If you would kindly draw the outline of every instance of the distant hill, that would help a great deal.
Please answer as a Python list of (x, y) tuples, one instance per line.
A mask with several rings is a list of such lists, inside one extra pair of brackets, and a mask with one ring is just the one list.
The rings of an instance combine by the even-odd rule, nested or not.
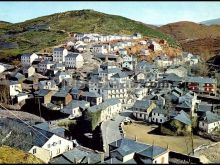
[(220, 18), (215, 19), (208, 20), (201, 22), (201, 24), (210, 25), (220, 25)]
[[(153, 37), (161, 39), (166, 39), (171, 46), (176, 47), (177, 45), (174, 39), (170, 36), (165, 34), (160, 31), (142, 23), (121, 16), (111, 15), (99, 12), (92, 10), (80, 10), (76, 11), (71, 11), (49, 15), (29, 20), (24, 22), (13, 24), (8, 25), (0, 37), (0, 42), (11, 42), (19, 44), (17, 49), (8, 49), (2, 50), (0, 58), (7, 57), (19, 54), (26, 52), (32, 52), (41, 50), (42, 48), (54, 46), (59, 44), (65, 41), (69, 36), (70, 32), (100, 33), (105, 34), (132, 34), (136, 32), (140, 32), (141, 34), (146, 36)], [(36, 29), (41, 26), (40, 30)], [(50, 27), (50, 30), (47, 29)]]
[(194, 23), (194, 22), (183, 21), (181, 22), (177, 22), (164, 25), (158, 28), (160, 31), (170, 35), (176, 39), (181, 45), (183, 49), (183, 50), (188, 51), (192, 51), (190, 52), (201, 54), (205, 52), (211, 56), (213, 54), (217, 54), (220, 50), (220, 44), (219, 40), (220, 34), (220, 25), (214, 25), (206, 26), (208, 25)]

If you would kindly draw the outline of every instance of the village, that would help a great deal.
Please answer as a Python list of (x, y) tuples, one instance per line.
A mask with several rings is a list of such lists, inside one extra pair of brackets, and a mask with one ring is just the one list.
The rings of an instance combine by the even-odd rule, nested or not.
[[(195, 73), (195, 69), (203, 60), (199, 55), (195, 55), (189, 52), (183, 52), (172, 58), (162, 51), (167, 44), (165, 40), (146, 39), (139, 33), (128, 35), (114, 35), (87, 33), (74, 33), (70, 40), (52, 49), (52, 52), (22, 54), (20, 59), (21, 65), (15, 66), (0, 62), (0, 103), (2, 111), (7, 111), (9, 115), (0, 115), (0, 128), (4, 131), (0, 133), (1, 144), (7, 144), (30, 153), (46, 163), (86, 163), (90, 164), (97, 163), (102, 164), (129, 163), (133, 164), (146, 163), (162, 164), (178, 161), (178, 154), (182, 154), (181, 161), (202, 162), (195, 153), (197, 147), (219, 141), (220, 124), (219, 107), (220, 100), (217, 79), (213, 76), (202, 76)], [(144, 137), (154, 136), (167, 138), (183, 136), (191, 137), (196, 136), (197, 143), (190, 149), (192, 140), (188, 142), (190, 146), (186, 151), (184, 141), (179, 143), (185, 150), (180, 150), (172, 146), (172, 141), (159, 143), (157, 138), (146, 141)], [(15, 110), (35, 115), (39, 119), (25, 119), (16, 115)], [(135, 54), (131, 53), (132, 47), (139, 47)], [(144, 60), (149, 56), (154, 58), (150, 61)], [(148, 135), (147, 130), (152, 133)]]

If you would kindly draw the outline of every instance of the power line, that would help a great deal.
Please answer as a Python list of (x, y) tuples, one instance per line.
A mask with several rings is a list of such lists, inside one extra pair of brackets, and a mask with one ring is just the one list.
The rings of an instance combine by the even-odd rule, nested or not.
[(50, 139), (41, 132), (36, 129), (32, 126), (28, 124), (28, 123), (24, 121), (12, 112), (5, 107), (0, 103), (0, 106), (9, 112), (18, 119), (29, 127), (30, 127), (34, 130), (41, 134), (42, 135), (47, 139), (49, 140)]

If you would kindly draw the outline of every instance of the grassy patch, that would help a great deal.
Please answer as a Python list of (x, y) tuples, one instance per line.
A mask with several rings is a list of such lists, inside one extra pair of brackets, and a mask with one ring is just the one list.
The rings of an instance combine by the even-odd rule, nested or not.
[(15, 164), (13, 163), (22, 164), (40, 164), (44, 163), (44, 162), (37, 158), (35, 156), (28, 153), (26, 153), (20, 150), (6, 146), (1, 146), (0, 149), (0, 164)]

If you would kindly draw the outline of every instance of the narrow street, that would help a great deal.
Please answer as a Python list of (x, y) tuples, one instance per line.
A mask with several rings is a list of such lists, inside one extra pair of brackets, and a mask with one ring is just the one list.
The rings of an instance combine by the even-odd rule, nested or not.
[(105, 148), (106, 152), (105, 151), (105, 156), (109, 156), (109, 149), (108, 144), (112, 143), (112, 142), (122, 138), (122, 136), (120, 132), (119, 126), (122, 120), (126, 118), (124, 117), (129, 117), (131, 115), (132, 111), (130, 110), (126, 110), (116, 116), (114, 120), (108, 120), (102, 123), (101, 127), (103, 138), (103, 144)]

